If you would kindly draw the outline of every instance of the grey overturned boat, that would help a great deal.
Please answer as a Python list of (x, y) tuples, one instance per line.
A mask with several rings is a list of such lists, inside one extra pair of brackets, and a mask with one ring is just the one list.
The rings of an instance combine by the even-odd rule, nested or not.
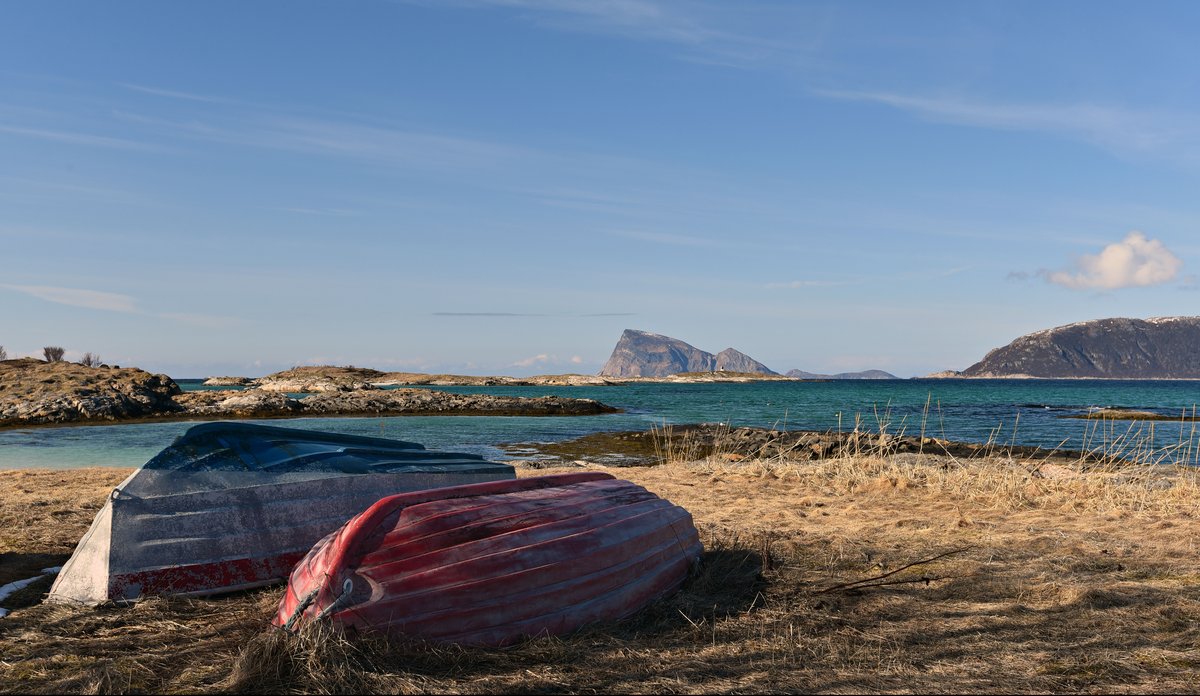
[(429, 451), (418, 443), (250, 424), (217, 422), (194, 426), (116, 487), (56, 579), (48, 597), (50, 601), (94, 604), (160, 594), (200, 595), (239, 590), (282, 581), (314, 543), (381, 498), (404, 492), (516, 478), (512, 467), (469, 454)]

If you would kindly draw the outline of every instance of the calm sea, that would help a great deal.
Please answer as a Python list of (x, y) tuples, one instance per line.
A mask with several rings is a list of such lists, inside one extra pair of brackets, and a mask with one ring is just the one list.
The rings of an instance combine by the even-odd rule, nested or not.
[[(1065, 417), (1104, 407), (1119, 407), (1158, 412), (1176, 417), (1200, 403), (1200, 381), (998, 380), (913, 380), (774, 382), (739, 384), (641, 384), (610, 387), (446, 387), (444, 391), (530, 396), (552, 395), (592, 398), (623, 409), (625, 413), (582, 417), (466, 417), (304, 418), (269, 421), (273, 425), (411, 440), (433, 448), (478, 453), (490, 458), (512, 458), (494, 447), (499, 443), (562, 440), (597, 431), (644, 430), (653, 425), (710, 422), (795, 429), (851, 430), (857, 422), (868, 430), (940, 437), (962, 441), (1078, 448), (1114, 439), (1126, 443), (1150, 438), (1150, 422), (1110, 422), (1100, 433), (1097, 423)], [(0, 468), (31, 467), (138, 466), (147, 460), (194, 423), (191, 422), (38, 428), (0, 431)], [(1153, 423), (1153, 446), (1162, 448), (1190, 438), (1200, 441), (1200, 430), (1189, 423), (1162, 421)], [(178, 380), (184, 390), (200, 389), (199, 380)]]

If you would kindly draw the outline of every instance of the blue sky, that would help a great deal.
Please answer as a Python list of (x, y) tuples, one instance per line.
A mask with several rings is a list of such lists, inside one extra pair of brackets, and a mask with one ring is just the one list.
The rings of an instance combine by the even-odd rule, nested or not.
[(596, 372), (625, 327), (672, 335), (713, 353), (732, 345), (779, 371), (885, 369), (904, 377), (966, 366), (1023, 333), (1085, 319), (1198, 314), (1200, 126), (1200, 5), (1060, 2), (699, 2), (527, 0), (363, 2), (45, 2), (0, 4), (0, 344), (14, 357), (51, 345), (181, 377), (265, 373), (299, 364), (353, 364), (384, 369), (489, 374)]

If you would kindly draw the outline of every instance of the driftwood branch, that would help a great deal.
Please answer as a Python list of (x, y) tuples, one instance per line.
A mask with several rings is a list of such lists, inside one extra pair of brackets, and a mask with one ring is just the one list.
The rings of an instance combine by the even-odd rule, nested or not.
[(905, 570), (921, 565), (927, 564), (945, 557), (966, 552), (973, 547), (965, 547), (945, 552), (941, 554), (909, 563), (895, 570), (875, 576), (856, 581), (838, 584), (814, 593), (815, 594), (824, 594), (839, 591), (858, 589), (865, 587), (872, 587), (919, 582), (928, 582), (945, 578), (936, 578), (924, 577), (913, 579), (899, 580), (882, 583), (876, 582), (897, 574)]

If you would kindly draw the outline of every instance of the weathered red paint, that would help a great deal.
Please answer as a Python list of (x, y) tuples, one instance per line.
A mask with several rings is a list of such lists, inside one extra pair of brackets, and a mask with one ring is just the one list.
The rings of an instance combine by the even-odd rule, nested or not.
[(304, 552), (290, 552), (264, 558), (247, 558), (169, 567), (110, 576), (109, 595), (118, 598), (159, 595), (211, 594), (215, 588), (228, 592), (278, 582), (285, 577), (300, 559), (304, 557)]
[[(343, 625), (439, 641), (483, 645), (505, 645), (526, 636), (563, 634), (590, 622), (625, 617), (678, 587), (702, 549), (689, 513), (634, 484), (597, 471), (453, 487), (386, 497), (317, 544), (296, 566), (274, 622), (280, 626), (309, 622), (324, 612)], [(339, 600), (347, 586), (349, 595)]]

